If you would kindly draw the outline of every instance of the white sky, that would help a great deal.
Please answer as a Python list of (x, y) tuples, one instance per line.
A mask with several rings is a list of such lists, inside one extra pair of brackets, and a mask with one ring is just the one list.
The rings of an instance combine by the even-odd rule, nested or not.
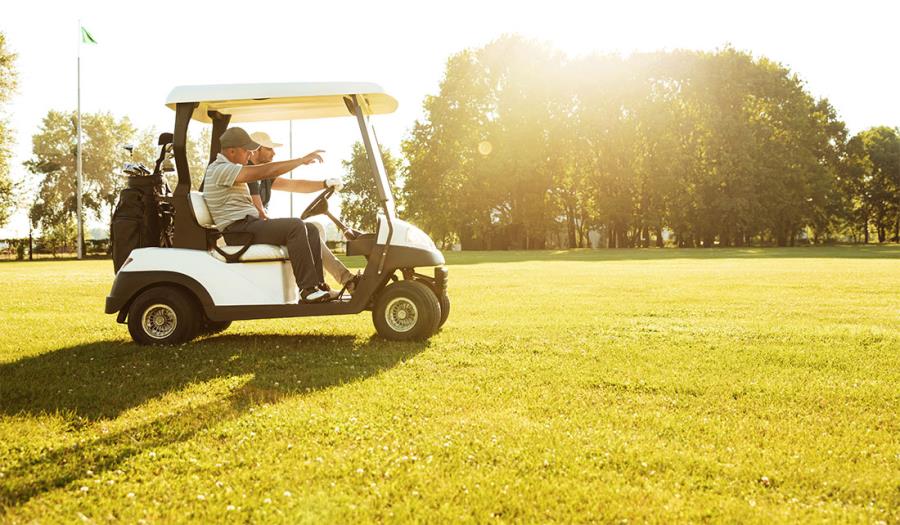
[[(267, 2), (179, 1), (128, 2), (30, 0), (6, 5), (0, 23), (9, 48), (18, 54), (19, 90), (7, 110), (17, 140), (12, 165), (14, 181), (28, 177), (21, 163), (30, 158), (31, 138), (49, 109), (74, 110), (76, 106), (76, 62), (79, 18), (100, 44), (82, 48), (82, 111), (110, 111), (117, 116), (128, 116), (138, 128), (172, 129), (174, 113), (162, 104), (174, 85), (290, 81), (371, 81), (382, 85), (401, 102), (397, 113), (374, 119), (380, 141), (396, 154), (413, 121), (420, 116), (424, 95), (436, 93), (447, 57), (463, 48), (481, 46), (504, 33), (514, 32), (544, 40), (573, 57), (594, 51), (623, 53), (681, 48), (712, 50), (726, 44), (780, 61), (801, 75), (814, 95), (828, 97), (853, 133), (874, 125), (900, 126), (900, 103), (897, 99), (900, 3), (888, 1), (651, 1), (611, 2), (455, 0), (451, 2), (346, 0), (339, 2), (271, 1)], [(342, 170), (340, 164), (359, 135), (351, 118), (294, 124), (294, 153), (298, 156), (318, 147), (327, 150), (326, 163), (304, 172), (319, 179)], [(0, 238), (27, 235), (25, 212), (20, 210), (12, 224), (0, 230)], [(248, 131), (266, 130), (275, 140), (287, 143), (287, 123), (247, 126)], [(287, 198), (273, 200), (274, 215), (287, 215)], [(295, 214), (306, 204), (296, 200)], [(276, 158), (288, 158), (285, 147)]]

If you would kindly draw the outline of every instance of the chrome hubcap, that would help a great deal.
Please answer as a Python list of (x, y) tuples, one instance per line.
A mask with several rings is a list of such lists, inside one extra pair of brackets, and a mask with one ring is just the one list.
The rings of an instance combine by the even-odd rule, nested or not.
[(385, 312), (385, 319), (389, 327), (396, 332), (406, 332), (412, 329), (416, 324), (418, 317), (418, 312), (414, 303), (410, 300), (406, 298), (395, 298), (388, 303)]
[(174, 311), (170, 306), (163, 304), (155, 304), (146, 309), (142, 317), (142, 326), (146, 334), (155, 339), (163, 339), (171, 335), (175, 330), (177, 326), (177, 317)]

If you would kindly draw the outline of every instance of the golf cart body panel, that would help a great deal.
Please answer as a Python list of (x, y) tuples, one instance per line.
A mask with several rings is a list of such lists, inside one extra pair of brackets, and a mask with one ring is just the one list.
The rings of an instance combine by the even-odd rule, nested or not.
[(231, 264), (223, 261), (215, 256), (216, 252), (173, 248), (146, 248), (132, 251), (131, 261), (118, 272), (125, 278), (127, 273), (159, 271), (181, 273), (200, 284), (207, 290), (213, 304), (221, 306), (230, 305), (254, 305), (296, 303), (299, 298), (290, 262), (286, 260)]
[[(165, 102), (176, 113), (174, 130), (165, 140), (169, 140), (179, 182), (168, 201), (174, 210), (174, 230), (170, 247), (134, 249), (118, 272), (106, 304), (106, 313), (119, 313), (117, 320), (128, 323), (133, 339), (144, 344), (154, 341), (164, 328), (173, 327), (172, 343), (191, 339), (198, 332), (183, 328), (198, 323), (200, 327), (234, 320), (353, 314), (372, 309), (376, 330), (387, 338), (399, 340), (428, 337), (444, 323), (449, 307), (445, 259), (425, 232), (396, 217), (395, 205), (375, 132), (368, 116), (394, 112), (399, 104), (374, 83), (323, 83), (236, 84), (232, 85), (175, 87)], [(220, 151), (219, 137), (232, 123), (334, 117), (355, 117), (360, 130), (376, 189), (380, 212), (375, 233), (353, 232), (327, 211), (327, 199), (334, 190), (326, 190), (316, 198), (323, 200), (324, 214), (331, 218), (348, 237), (347, 254), (366, 257), (366, 265), (351, 297), (344, 295), (333, 301), (314, 304), (298, 303), (298, 289), (285, 246), (252, 244), (252, 238), (242, 246), (224, 246), (201, 193), (192, 190), (186, 149), (188, 126), (192, 120), (212, 124), (210, 163)], [(434, 276), (417, 273), (416, 267), (434, 266)], [(164, 148), (169, 144), (159, 137)]]

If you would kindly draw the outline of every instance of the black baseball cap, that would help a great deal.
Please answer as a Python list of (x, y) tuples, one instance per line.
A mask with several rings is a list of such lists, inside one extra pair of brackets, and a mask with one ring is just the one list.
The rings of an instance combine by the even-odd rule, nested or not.
[(253, 151), (261, 146), (254, 141), (246, 131), (239, 127), (233, 127), (226, 130), (220, 137), (220, 145), (221, 149), (232, 148), (241, 148)]

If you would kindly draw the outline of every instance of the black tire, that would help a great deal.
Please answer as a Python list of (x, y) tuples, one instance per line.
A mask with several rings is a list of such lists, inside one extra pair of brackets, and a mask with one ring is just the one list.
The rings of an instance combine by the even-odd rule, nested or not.
[(144, 345), (153, 344), (166, 345), (179, 344), (189, 341), (195, 337), (199, 331), (201, 316), (198, 306), (192, 296), (183, 290), (173, 286), (157, 286), (144, 291), (131, 304), (128, 315), (128, 326), (129, 332), (135, 342)]
[[(451, 302), (448, 294), (445, 292), (438, 296), (441, 313), (438, 325), (439, 330), (445, 323), (449, 315), (451, 306)], [(432, 283), (423, 279), (416, 278), (415, 280), (424, 284), (427, 286), (437, 295), (437, 293)]]
[(438, 329), (442, 328), (446, 321), (449, 315), (451, 306), (450, 299), (448, 294), (444, 293), (439, 297), (439, 301), (441, 312), (440, 320), (438, 325)]
[(426, 285), (420, 282), (409, 280), (405, 280), (390, 284), (382, 292), (377, 299), (373, 312), (373, 322), (378, 333), (384, 338), (397, 341), (426, 339), (436, 332), (441, 315), (439, 300), (432, 290)]
[(232, 323), (232, 321), (212, 321), (205, 318), (200, 331), (200, 335), (211, 335), (222, 332), (228, 329)]

